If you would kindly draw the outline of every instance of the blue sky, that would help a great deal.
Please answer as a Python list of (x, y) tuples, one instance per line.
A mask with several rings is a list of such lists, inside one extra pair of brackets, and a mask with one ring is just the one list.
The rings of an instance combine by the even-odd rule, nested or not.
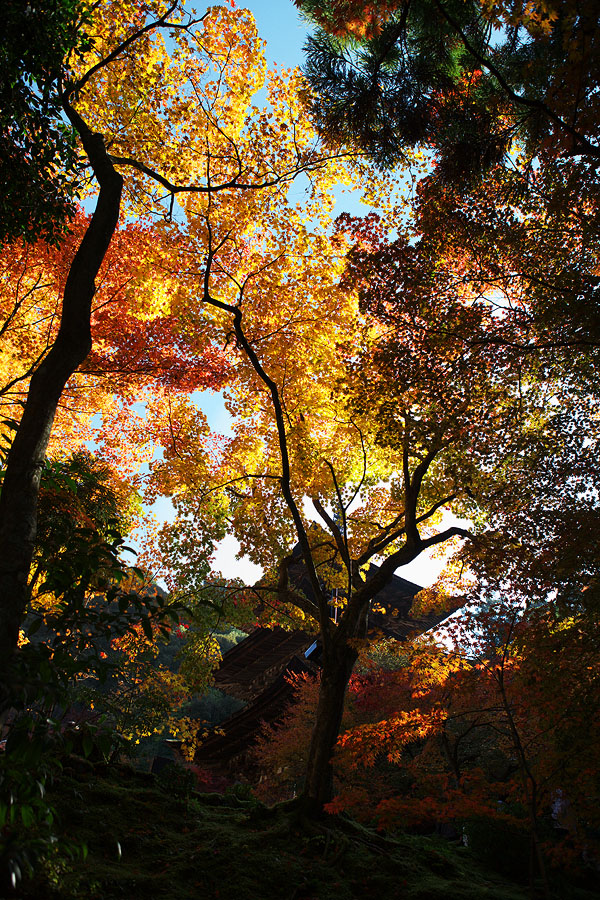
[(238, 5), (248, 9), (252, 12), (257, 23), (259, 33), (267, 42), (267, 58), (269, 63), (276, 62), (281, 65), (288, 66), (300, 65), (302, 61), (302, 49), (306, 39), (307, 31), (306, 25), (301, 21), (297, 10), (291, 0), (252, 0)]

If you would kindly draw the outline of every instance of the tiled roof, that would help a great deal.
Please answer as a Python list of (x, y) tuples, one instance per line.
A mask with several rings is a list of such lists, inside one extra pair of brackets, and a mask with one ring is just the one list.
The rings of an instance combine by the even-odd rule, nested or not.
[[(304, 655), (315, 639), (314, 635), (298, 631), (292, 632), (277, 628), (258, 628), (224, 655), (221, 665), (215, 677), (215, 686), (237, 698), (249, 701), (248, 706), (229, 717), (220, 726), (224, 733), (212, 735), (200, 746), (195, 759), (202, 765), (238, 772), (247, 769), (247, 752), (256, 739), (262, 722), (273, 722), (277, 720), (292, 697), (293, 687), (287, 679), (289, 675), (304, 672), (318, 672), (318, 651), (307, 660)], [(373, 601), (381, 610), (371, 612), (369, 616), (370, 630), (401, 641), (435, 627), (445, 617), (435, 614), (414, 619), (410, 617), (410, 609), (415, 595), (421, 590), (420, 586), (394, 575)], [(301, 563), (291, 566), (290, 577), (310, 596), (310, 588)], [(373, 564), (367, 574), (367, 581), (378, 569)]]
[(262, 691), (249, 705), (230, 716), (220, 727), (225, 733), (212, 735), (202, 743), (196, 752), (195, 761), (201, 765), (217, 765), (221, 768), (243, 768), (247, 763), (246, 756), (249, 749), (253, 746), (263, 722), (274, 722), (281, 716), (292, 697), (294, 687), (286, 678), (303, 673), (316, 674), (317, 668), (301, 656), (295, 655), (289, 658), (284, 672), (279, 673), (269, 686)]
[(282, 628), (258, 628), (224, 655), (221, 665), (215, 676), (215, 687), (241, 700), (250, 700), (259, 695), (286, 667), (292, 657), (296, 654), (303, 654), (314, 641), (315, 637), (300, 631), (286, 631)]

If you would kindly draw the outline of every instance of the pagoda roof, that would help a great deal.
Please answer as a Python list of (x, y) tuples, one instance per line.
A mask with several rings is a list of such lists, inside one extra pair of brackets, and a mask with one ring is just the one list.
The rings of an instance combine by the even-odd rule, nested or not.
[[(226, 719), (219, 727), (219, 731), (205, 740), (195, 753), (198, 763), (226, 771), (247, 771), (251, 764), (246, 754), (255, 742), (264, 722), (273, 723), (279, 719), (293, 695), (293, 676), (303, 673), (318, 674), (319, 643), (315, 635), (300, 631), (288, 631), (278, 626), (273, 628), (259, 627), (225, 654), (215, 677), (215, 686), (226, 693), (248, 702), (247, 706)], [(446, 615), (433, 614), (416, 618), (409, 616), (414, 597), (423, 588), (394, 574), (374, 598), (374, 608), (369, 615), (369, 628), (371, 635), (380, 634), (401, 641), (423, 633), (439, 624)], [(290, 577), (309, 597), (312, 592), (301, 560), (290, 567)], [(379, 568), (372, 564), (367, 572), (367, 582)]]
[(298, 630), (288, 631), (278, 626), (273, 628), (258, 627), (244, 639), (224, 654), (221, 664), (215, 675), (215, 687), (239, 699), (248, 701), (259, 695), (288, 665), (291, 658), (298, 654), (302, 655), (316, 641), (314, 636)]
[(220, 769), (247, 769), (249, 764), (247, 756), (249, 750), (257, 740), (262, 724), (274, 722), (280, 718), (292, 698), (294, 690), (292, 676), (304, 674), (316, 675), (318, 667), (301, 656), (295, 655), (288, 661), (284, 671), (280, 672), (270, 684), (247, 706), (228, 717), (219, 727), (218, 732), (214, 733), (204, 740), (195, 753), (195, 761), (201, 765), (215, 766)]

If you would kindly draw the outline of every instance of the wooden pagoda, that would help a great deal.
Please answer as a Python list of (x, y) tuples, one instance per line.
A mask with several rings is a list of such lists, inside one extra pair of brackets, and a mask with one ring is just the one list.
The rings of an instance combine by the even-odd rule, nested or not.
[[(264, 722), (276, 724), (293, 696), (293, 677), (305, 673), (315, 675), (319, 672), (320, 645), (315, 636), (301, 631), (287, 631), (280, 627), (272, 628), (257, 627), (252, 633), (225, 654), (215, 677), (215, 686), (226, 693), (246, 702), (246, 706), (223, 721), (218, 731), (203, 742), (196, 754), (196, 763), (206, 771), (232, 779), (252, 777), (251, 750)], [(376, 595), (369, 618), (370, 632), (403, 641), (437, 626), (444, 617), (436, 614), (417, 618), (409, 616), (414, 597), (423, 588), (398, 576), (393, 576), (389, 583)]]

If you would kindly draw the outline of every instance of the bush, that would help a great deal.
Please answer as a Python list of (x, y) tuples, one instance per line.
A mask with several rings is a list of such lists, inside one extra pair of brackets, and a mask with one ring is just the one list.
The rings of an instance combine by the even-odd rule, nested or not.
[(502, 820), (483, 817), (473, 817), (464, 823), (464, 832), (469, 849), (484, 865), (505, 876), (524, 883), (528, 881), (531, 855), (531, 837), (526, 827)]

